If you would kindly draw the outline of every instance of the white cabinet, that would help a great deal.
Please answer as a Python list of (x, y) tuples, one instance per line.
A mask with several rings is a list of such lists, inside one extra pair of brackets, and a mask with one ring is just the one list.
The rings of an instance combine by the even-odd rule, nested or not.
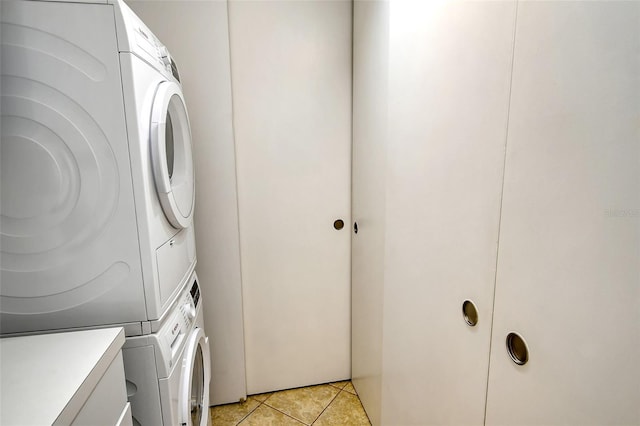
[[(477, 2), (444, 4), (440, 2), (356, 2), (354, 26), (354, 111), (353, 210), (359, 233), (353, 234), (353, 380), (373, 424), (398, 425), (449, 424), (478, 424), (483, 422), (486, 387), (505, 146), (516, 5), (512, 2)], [(473, 328), (464, 321), (461, 305), (468, 299), (477, 309), (479, 320)]]
[[(519, 4), (502, 213), (486, 424), (553, 425), (640, 425), (640, 243), (640, 4), (636, 2), (526, 2)], [(521, 367), (513, 363), (506, 351), (506, 335), (512, 331), (522, 335), (529, 348), (529, 362)]]
[(0, 339), (1, 367), (1, 400), (0, 423), (8, 425), (104, 425), (131, 426), (132, 420), (125, 385), (124, 369), (121, 348), (125, 341), (123, 328), (111, 328), (72, 332), (5, 338)]
[[(375, 425), (439, 425), (640, 424), (640, 366), (640, 169), (640, 2), (355, 2), (353, 212), (360, 231), (353, 236), (353, 380)], [(529, 349), (527, 364), (517, 365), (507, 352), (507, 334), (514, 332), (523, 337)], [(472, 328), (463, 321), (462, 304), (467, 298), (477, 306), (478, 324)]]
[[(484, 399), (477, 397), (486, 391), (496, 258), (508, 107), (512, 50), (516, 7), (514, 2), (422, 2), (390, 2), (389, 67), (389, 108), (385, 243), (382, 420), (382, 424), (423, 425), (425, 413), (432, 424), (481, 424), (484, 416)], [(464, 321), (461, 307), (466, 299), (475, 305), (479, 320), (473, 328)], [(416, 411), (406, 407), (422, 407)]]
[(71, 423), (74, 426), (90, 426), (98, 423), (106, 425), (115, 425), (119, 426), (132, 425), (131, 409), (130, 403), (126, 401), (126, 392), (122, 392), (125, 381), (123, 359), (121, 351), (119, 351), (89, 396), (77, 415)]

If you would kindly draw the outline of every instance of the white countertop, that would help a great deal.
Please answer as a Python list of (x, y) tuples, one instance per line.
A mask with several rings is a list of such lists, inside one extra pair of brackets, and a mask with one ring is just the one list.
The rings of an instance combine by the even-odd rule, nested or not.
[(0, 424), (9, 426), (14, 425), (38, 425), (69, 424), (75, 417), (93, 389), (118, 353), (125, 341), (124, 331), (121, 327), (91, 330), (6, 338), (0, 339)]

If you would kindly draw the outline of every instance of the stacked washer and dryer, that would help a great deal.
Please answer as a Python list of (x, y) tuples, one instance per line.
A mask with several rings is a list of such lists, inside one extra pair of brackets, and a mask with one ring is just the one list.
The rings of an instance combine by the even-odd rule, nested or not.
[(120, 0), (45, 1), (5, 0), (1, 2), (1, 58), (0, 233), (0, 331), (3, 336), (117, 326), (124, 326), (127, 339), (123, 351), (128, 393), (135, 425), (206, 425), (210, 374), (208, 338), (204, 335), (200, 286), (194, 271), (196, 259), (193, 217), (195, 191), (189, 122), (177, 68), (169, 53), (142, 21)]

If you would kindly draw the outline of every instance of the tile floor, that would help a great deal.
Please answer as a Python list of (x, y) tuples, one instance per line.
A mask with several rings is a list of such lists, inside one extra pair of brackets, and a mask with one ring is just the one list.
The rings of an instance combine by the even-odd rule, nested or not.
[(350, 381), (339, 382), (249, 396), (246, 402), (212, 407), (210, 411), (212, 426), (290, 426), (312, 425), (317, 426), (367, 426), (371, 425), (354, 388)]

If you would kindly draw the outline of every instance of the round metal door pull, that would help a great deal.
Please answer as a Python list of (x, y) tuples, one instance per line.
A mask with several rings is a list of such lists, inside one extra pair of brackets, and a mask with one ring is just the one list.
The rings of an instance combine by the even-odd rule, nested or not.
[(478, 324), (478, 314), (477, 309), (474, 303), (469, 300), (465, 300), (462, 305), (462, 311), (464, 320), (468, 325), (472, 327)]
[(521, 336), (516, 333), (512, 332), (507, 335), (506, 341), (506, 345), (508, 353), (515, 364), (519, 365), (523, 365), (527, 363), (529, 359), (529, 351), (525, 341)]
[(333, 225), (336, 230), (341, 230), (344, 226), (344, 221), (340, 219), (338, 219), (334, 221)]

